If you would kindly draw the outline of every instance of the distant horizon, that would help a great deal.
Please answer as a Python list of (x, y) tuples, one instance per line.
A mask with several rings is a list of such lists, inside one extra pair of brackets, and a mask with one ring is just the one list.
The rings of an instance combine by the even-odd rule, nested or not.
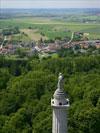
[(89, 8), (82, 7), (84, 8), (77, 8), (73, 7), (75, 8), (0, 8), (0, 10), (3, 9), (19, 9), (17, 10), (24, 9), (22, 10), (27, 9), (57, 9), (55, 10), (60, 9), (99, 9), (100, 11), (100, 8), (96, 7), (98, 8), (95, 7)]
[(0, 0), (0, 8), (8, 8), (6, 9), (11, 8), (15, 8), (19, 9), (22, 8), (27, 9), (25, 8), (29, 9), (33, 8), (35, 9), (40, 8), (44, 9), (42, 8), (51, 8), (49, 9), (55, 8), (59, 9), (60, 8), (100, 8), (100, 0)]

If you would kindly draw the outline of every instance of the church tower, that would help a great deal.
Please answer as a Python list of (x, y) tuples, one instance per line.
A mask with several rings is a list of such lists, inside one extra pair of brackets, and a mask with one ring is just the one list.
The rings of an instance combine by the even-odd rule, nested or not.
[(55, 98), (51, 99), (51, 105), (53, 109), (53, 113), (52, 126), (52, 133), (67, 133), (67, 109), (69, 106), (69, 99), (66, 99), (66, 98), (63, 88), (63, 77), (61, 73), (60, 72), (58, 79), (58, 83), (57, 88), (55, 92), (53, 97)]

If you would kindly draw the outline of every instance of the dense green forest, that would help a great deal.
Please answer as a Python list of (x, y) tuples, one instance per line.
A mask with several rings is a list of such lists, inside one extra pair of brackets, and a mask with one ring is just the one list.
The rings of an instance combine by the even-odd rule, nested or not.
[(60, 52), (60, 56), (56, 58), (48, 58), (40, 60), (37, 55), (29, 58), (25, 60), (17, 59), (16, 60), (12, 59), (7, 59), (4, 55), (0, 56), (0, 133), (51, 133), (52, 129), (52, 110), (50, 104), (50, 100), (57, 86), (58, 72), (62, 72), (64, 76), (64, 88), (66, 93), (70, 100), (71, 105), (68, 111), (68, 127), (69, 133), (100, 133), (100, 55), (83, 55), (71, 56), (65, 53), (65, 57), (61, 57), (62, 54)]

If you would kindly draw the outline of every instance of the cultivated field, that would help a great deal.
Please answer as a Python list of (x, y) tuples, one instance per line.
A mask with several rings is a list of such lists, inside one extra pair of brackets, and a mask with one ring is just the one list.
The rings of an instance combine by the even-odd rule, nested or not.
[(92, 39), (100, 39), (100, 24), (90, 23), (85, 23), (65, 22), (51, 19), (47, 18), (19, 18), (15, 19), (4, 19), (0, 20), (0, 30), (4, 28), (13, 27), (19, 27), (20, 31), (25, 33), (26, 34), (27, 34), (30, 39), (38, 41), (41, 37), (45, 40), (46, 39), (55, 39), (57, 37), (65, 38), (65, 37), (69, 38), (71, 37), (71, 33), (74, 32), (82, 32), (89, 33), (89, 38)]

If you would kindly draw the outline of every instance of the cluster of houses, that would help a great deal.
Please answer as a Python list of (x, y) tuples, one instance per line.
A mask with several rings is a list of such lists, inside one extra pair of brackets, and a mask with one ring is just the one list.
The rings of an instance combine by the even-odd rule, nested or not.
[(24, 42), (22, 43), (15, 44), (7, 43), (6, 44), (6, 45), (1, 44), (0, 47), (0, 54), (15, 54), (16, 50), (19, 49), (23, 48), (28, 49), (32, 49), (33, 47), (34, 46), (35, 46), (34, 42), (25, 42), (27, 43)]
[(67, 48), (65, 49), (70, 48), (74, 48), (76, 46), (80, 46), (81, 49), (88, 49), (89, 46), (95, 46), (98, 50), (100, 47), (100, 40), (93, 40), (89, 41), (91, 40), (83, 41), (76, 41), (69, 43), (62, 41), (57, 40), (53, 43), (52, 43), (44, 44), (46, 43), (36, 44), (35, 41), (32, 45), (32, 42), (30, 46), (30, 44), (26, 45), (23, 44), (17, 45), (10, 44), (6, 44), (6, 46), (1, 45), (0, 48), (0, 54), (15, 54), (16, 49), (21, 48), (28, 48), (28, 53), (32, 53), (31, 54), (35, 52), (33, 51), (38, 51), (40, 53), (55, 53), (62, 48)]
[(45, 45), (46, 44), (43, 44), (35, 46), (35, 49), (39, 52), (50, 53), (48, 52), (53, 53), (57, 52), (56, 51), (61, 49), (62, 48), (68, 49), (69, 48), (74, 48), (76, 46), (80, 46), (81, 49), (88, 49), (90, 45), (91, 46), (95, 46), (97, 50), (98, 49), (100, 48), (100, 40), (94, 40), (92, 41), (82, 41), (67, 43), (61, 42), (61, 41), (53, 43), (49, 43)]

